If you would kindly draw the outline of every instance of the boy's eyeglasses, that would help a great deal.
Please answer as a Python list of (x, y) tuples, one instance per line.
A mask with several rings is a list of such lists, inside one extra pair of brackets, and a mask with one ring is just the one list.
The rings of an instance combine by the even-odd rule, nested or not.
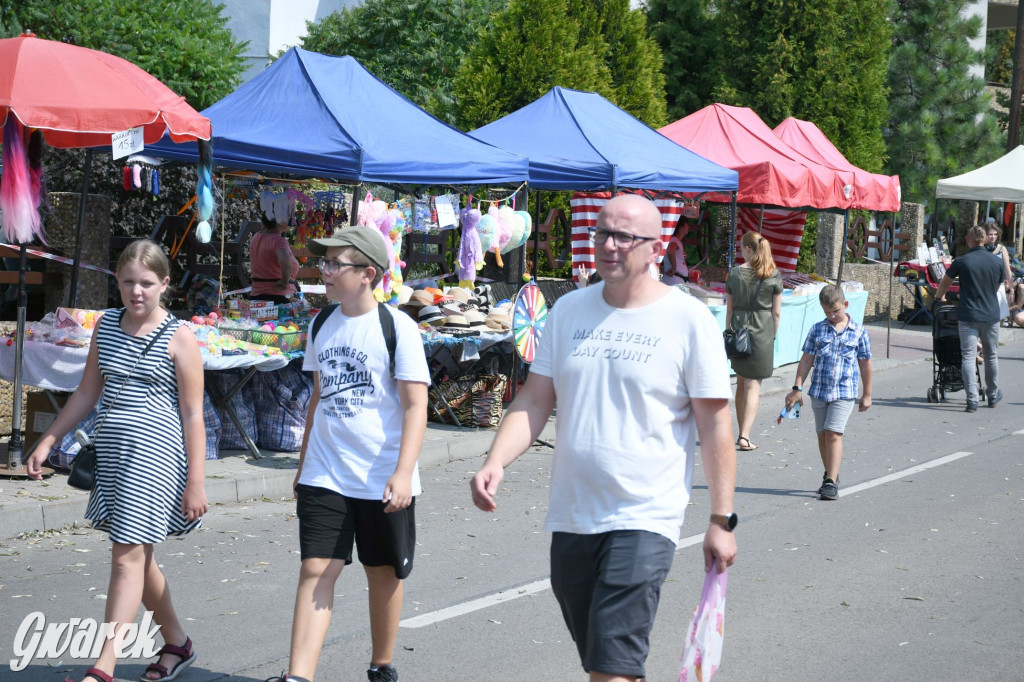
[(361, 264), (343, 262), (322, 257), (318, 261), (317, 266), (322, 273), (329, 276), (338, 273), (344, 267), (358, 267), (356, 268), (368, 267)]
[(610, 237), (617, 248), (629, 248), (639, 242), (653, 241), (657, 238), (646, 237), (623, 232), (610, 231), (599, 228), (589, 228), (589, 233), (591, 238), (595, 244), (605, 244)]

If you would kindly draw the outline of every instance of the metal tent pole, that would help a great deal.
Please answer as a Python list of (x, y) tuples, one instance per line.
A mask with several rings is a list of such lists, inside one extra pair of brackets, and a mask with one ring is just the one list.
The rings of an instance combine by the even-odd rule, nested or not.
[(90, 147), (86, 152), (83, 173), (82, 188), (79, 200), (73, 268), (68, 299), (68, 306), (72, 308), (77, 307), (77, 297), (81, 255), (88, 192), (90, 181), (93, 151)]
[(737, 212), (737, 191), (732, 191), (729, 205), (730, 225), (730, 236), (728, 248), (728, 266), (730, 270), (734, 266), (735, 254), (735, 247)]
[(20, 255), (18, 300), (17, 321), (15, 343), (15, 359), (13, 391), (12, 426), (7, 453), (7, 468), (8, 472), (20, 471), (23, 467), (23, 453), (24, 443), (21, 430), (22, 410), (22, 395), (23, 387), (22, 374), (27, 301), (26, 279), (27, 261), (26, 244), (20, 244)]
[(841, 285), (842, 281), (842, 276), (843, 266), (845, 259), (845, 253), (848, 236), (849, 218), (849, 209), (844, 212), (844, 223), (842, 239), (840, 246), (840, 258), (837, 276), (837, 285)]

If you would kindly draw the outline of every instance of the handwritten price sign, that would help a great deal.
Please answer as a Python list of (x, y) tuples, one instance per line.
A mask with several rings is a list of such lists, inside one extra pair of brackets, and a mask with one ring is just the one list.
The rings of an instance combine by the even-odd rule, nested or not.
[(132, 154), (141, 152), (144, 148), (143, 127), (137, 127), (121, 132), (112, 134), (112, 154), (114, 160), (122, 158)]

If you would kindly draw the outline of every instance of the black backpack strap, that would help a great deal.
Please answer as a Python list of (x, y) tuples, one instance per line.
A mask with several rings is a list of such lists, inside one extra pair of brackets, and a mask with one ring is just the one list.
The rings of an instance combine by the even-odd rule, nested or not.
[(321, 310), (319, 314), (313, 319), (312, 327), (309, 338), (309, 343), (308, 345), (311, 349), (316, 336), (326, 320), (334, 311), (338, 307), (338, 303), (332, 303)]
[[(378, 303), (378, 312), (380, 324), (389, 356), (389, 367), (390, 375), (395, 379), (395, 361), (397, 346), (397, 338), (394, 320), (384, 303)], [(326, 320), (338, 306), (336, 302), (322, 309), (313, 321), (310, 333), (308, 348), (312, 348), (317, 334)]]
[(386, 305), (382, 303), (378, 302), (378, 312), (382, 331), (389, 356), (389, 369), (391, 377), (395, 379), (395, 360), (397, 345), (397, 338), (394, 320)]

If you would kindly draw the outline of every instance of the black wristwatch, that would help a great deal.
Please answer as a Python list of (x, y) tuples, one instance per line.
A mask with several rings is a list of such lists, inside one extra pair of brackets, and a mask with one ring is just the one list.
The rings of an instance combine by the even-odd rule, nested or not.
[(710, 518), (710, 522), (720, 525), (729, 532), (732, 532), (738, 524), (738, 516), (734, 512), (728, 515), (718, 514), (711, 514)]

